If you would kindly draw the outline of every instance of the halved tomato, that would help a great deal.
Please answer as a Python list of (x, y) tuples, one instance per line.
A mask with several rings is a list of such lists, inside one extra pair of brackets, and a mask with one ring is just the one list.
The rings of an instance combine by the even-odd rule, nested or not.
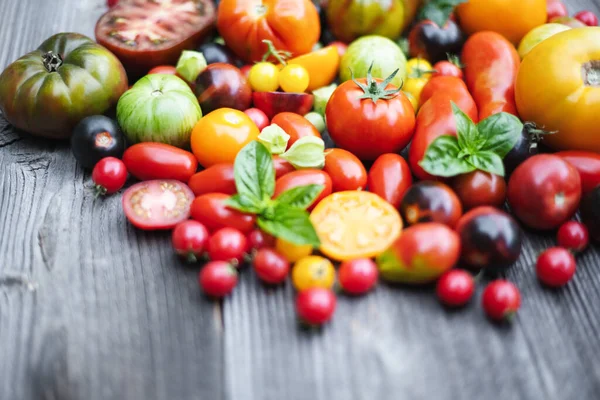
[(95, 31), (96, 40), (116, 55), (124, 65), (128, 72), (135, 75), (144, 74), (152, 68), (161, 65), (175, 65), (182, 51), (195, 48), (199, 43), (212, 29), (216, 20), (216, 11), (212, 0), (172, 0), (166, 1), (130, 0), (121, 2), (99, 18)]
[(402, 227), (402, 220), (397, 210), (382, 198), (375, 194), (363, 191), (347, 191), (332, 194), (321, 201), (312, 212), (310, 217), (321, 242), (320, 251), (329, 258), (340, 261), (362, 258), (370, 258), (378, 255), (387, 249), (399, 237)]
[(136, 227), (145, 230), (151, 230), (170, 229), (179, 223), (189, 218), (191, 204), (194, 199), (194, 195), (187, 185), (175, 180), (152, 180), (139, 183), (132, 186), (125, 191), (122, 199), (122, 203), (125, 214), (130, 223)]
[(340, 56), (338, 52), (338, 48), (334, 45), (331, 45), (312, 52), (292, 59), (288, 61), (288, 64), (295, 64), (303, 66), (308, 71), (310, 78), (308, 89), (306, 90), (311, 91), (329, 85), (334, 81), (337, 75), (340, 61)]

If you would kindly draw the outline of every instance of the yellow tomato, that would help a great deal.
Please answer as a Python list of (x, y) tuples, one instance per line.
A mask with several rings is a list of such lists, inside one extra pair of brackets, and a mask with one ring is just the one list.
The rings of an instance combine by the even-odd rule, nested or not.
[(318, 256), (309, 256), (303, 258), (296, 262), (292, 270), (292, 281), (295, 288), (299, 291), (317, 287), (322, 288), (331, 288), (335, 282), (335, 270), (333, 265), (328, 259)]
[(276, 251), (280, 254), (290, 262), (295, 262), (299, 260), (312, 254), (314, 248), (310, 245), (297, 245), (293, 243), (288, 242), (282, 239), (278, 238), (275, 245)]
[(267, 92), (276, 91), (279, 87), (279, 67), (269, 62), (259, 62), (251, 67), (248, 77), (248, 81), (253, 91), (260, 92)]
[(531, 30), (536, 27), (546, 23), (547, 17), (546, 4), (546, 0), (470, 0), (467, 2), (463, 3), (457, 7), (457, 12), (462, 29), (469, 35), (479, 31), (494, 31), (500, 33), (515, 45)]
[(424, 87), (430, 79), (433, 72), (433, 67), (428, 61), (420, 58), (413, 58), (408, 61), (406, 66), (407, 72), (407, 78), (404, 82), (402, 89), (404, 92), (411, 95), (418, 107), (420, 101), (421, 93)]
[(334, 81), (337, 75), (340, 61), (340, 57), (336, 46), (329, 46), (292, 59), (288, 61), (288, 65), (294, 64), (304, 66), (310, 77), (307, 90), (310, 91), (329, 85)]
[(552, 36), (558, 33), (571, 29), (571, 28), (563, 24), (549, 23), (550, 24), (545, 24), (535, 28), (528, 33), (521, 41), (519, 45), (518, 50), (519, 55), (522, 59), (536, 46), (543, 41)]
[(598, 116), (600, 109), (600, 27), (586, 27), (588, 28), (573, 29), (559, 33), (545, 40), (535, 47), (524, 59), (520, 67), (515, 86), (515, 95), (519, 115), (523, 120), (533, 122), (544, 129), (558, 132), (544, 137), (544, 142), (558, 150), (585, 150), (600, 152), (600, 127)]
[(284, 92), (293, 93), (302, 93), (308, 88), (310, 79), (308, 71), (303, 66), (295, 64), (288, 64), (279, 72), (279, 85)]
[(415, 113), (418, 111), (419, 106), (419, 102), (410, 92), (402, 90), (404, 91), (402, 92), (406, 95), (414, 109)]

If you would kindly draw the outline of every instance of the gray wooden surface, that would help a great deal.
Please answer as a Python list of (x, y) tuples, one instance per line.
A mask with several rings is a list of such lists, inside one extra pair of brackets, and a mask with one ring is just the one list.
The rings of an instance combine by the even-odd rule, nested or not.
[[(125, 222), (118, 195), (97, 201), (87, 188), (91, 177), (77, 166), (66, 145), (17, 134), (0, 118), (0, 400), (139, 400), (238, 399), (242, 400), (505, 399), (583, 400), (600, 398), (600, 254), (596, 248), (579, 259), (577, 277), (564, 291), (549, 291), (539, 286), (532, 268), (537, 252), (553, 243), (552, 237), (528, 234), (520, 262), (507, 275), (523, 290), (523, 305), (512, 327), (497, 327), (487, 322), (479, 305), (481, 287), (471, 307), (457, 312), (444, 312), (429, 289), (399, 289), (383, 285), (367, 297), (359, 299), (340, 297), (334, 322), (319, 333), (298, 331), (295, 319), (292, 288), (264, 289), (251, 273), (244, 273), (234, 294), (220, 305), (204, 299), (196, 284), (197, 271), (181, 265), (171, 252), (168, 234), (139, 232)], [(104, 0), (0, 0), (0, 70), (57, 31), (76, 31), (92, 36), (95, 20), (104, 11)], [(587, 8), (600, 12), (597, 0), (570, 0), (571, 12)]]

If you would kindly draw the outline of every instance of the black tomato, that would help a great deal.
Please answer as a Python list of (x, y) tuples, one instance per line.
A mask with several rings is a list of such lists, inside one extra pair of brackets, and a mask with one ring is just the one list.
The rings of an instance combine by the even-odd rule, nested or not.
[(539, 146), (545, 134), (551, 134), (551, 132), (536, 128), (536, 125), (530, 122), (526, 122), (519, 138), (517, 142), (510, 152), (504, 157), (504, 163), (506, 175), (510, 175), (517, 167), (529, 158), (539, 153)]
[(432, 181), (422, 181), (410, 187), (404, 195), (400, 205), (400, 211), (404, 221), (409, 225), (426, 222), (438, 222), (449, 226), (454, 227), (462, 214), (462, 208), (460, 200), (450, 187), (440, 182)]
[(467, 213), (459, 220), (456, 229), (461, 239), (461, 260), (470, 267), (476, 269), (485, 268), (494, 271), (505, 269), (514, 263), (520, 255), (522, 243), (522, 233), (518, 224), (509, 214), (489, 206), (475, 208)]
[(447, 54), (460, 54), (462, 48), (466, 40), (466, 36), (455, 22), (448, 20), (446, 24), (442, 27), (430, 20), (423, 20), (414, 26), (411, 30), (409, 36), (409, 49), (411, 57), (422, 57), (433, 63), (447, 59)]
[(234, 54), (225, 46), (221, 44), (217, 43), (205, 43), (198, 47), (197, 51), (202, 53), (206, 60), (208, 65), (218, 63), (223, 63), (227, 64), (236, 65), (236, 58)]
[(196, 79), (195, 93), (197, 97), (203, 113), (206, 114), (219, 108), (231, 108), (244, 111), (250, 107), (252, 100), (252, 90), (247, 80), (238, 68), (229, 64), (219, 63), (209, 65)]
[(588, 229), (589, 233), (591, 239), (597, 242), (600, 242), (600, 187), (599, 185), (583, 197), (581, 201), (580, 208), (582, 220)]
[(117, 123), (113, 120), (105, 116), (99, 115), (88, 117), (82, 120), (74, 129), (71, 139), (71, 146), (72, 152), (78, 162), (85, 168), (92, 169), (98, 161), (106, 157), (110, 157), (121, 158), (125, 150), (125, 139)]

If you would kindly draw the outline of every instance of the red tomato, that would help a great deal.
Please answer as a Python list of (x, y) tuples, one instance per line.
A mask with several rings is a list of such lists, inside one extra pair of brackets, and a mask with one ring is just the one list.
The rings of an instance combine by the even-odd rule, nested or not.
[(338, 280), (343, 290), (347, 293), (357, 295), (366, 293), (375, 287), (378, 279), (378, 271), (377, 266), (373, 260), (366, 258), (362, 259), (357, 259), (343, 262), (340, 266), (338, 273)]
[(246, 236), (237, 229), (226, 227), (227, 228), (222, 228), (213, 233), (209, 240), (207, 249), (210, 260), (215, 261), (225, 261), (230, 262), (237, 266), (243, 261), (248, 246)]
[(176, 253), (190, 262), (196, 262), (203, 253), (209, 238), (209, 233), (205, 226), (199, 222), (191, 220), (187, 220), (178, 224), (172, 232), (172, 245)]
[(251, 69), (253, 65), (245, 65), (241, 67), (240, 70), (247, 80), (249, 78), (249, 74)]
[(550, 287), (560, 287), (566, 285), (573, 277), (576, 271), (576, 261), (570, 251), (566, 249), (558, 247), (554, 247), (546, 250), (539, 256), (536, 265), (536, 274), (541, 282)]
[(475, 287), (475, 282), (471, 274), (464, 270), (454, 269), (443, 274), (438, 281), (436, 288), (436, 293), (440, 301), (445, 305), (451, 307), (460, 307), (466, 305), (473, 296)]
[(540, 154), (530, 158), (518, 167), (511, 176), (508, 186), (508, 200), (514, 214), (526, 225), (535, 229), (554, 229), (572, 217), (578, 208), (581, 197), (581, 181), (577, 170), (569, 163), (554, 155)]
[(268, 48), (262, 40), (270, 40), (276, 49), (290, 52), (295, 56), (310, 52), (320, 37), (320, 23), (318, 11), (310, 0), (222, 0), (218, 8), (217, 27), (220, 34), (224, 39), (227, 45), (238, 57), (247, 62), (260, 61)]
[(268, 234), (263, 231), (259, 229), (255, 229), (247, 235), (248, 243), (248, 251), (259, 250), (265, 248), (271, 248), (275, 246), (275, 239), (272, 235)]
[(487, 285), (483, 292), (482, 299), (482, 305), (489, 318), (496, 321), (501, 321), (509, 318), (517, 312), (520, 307), (521, 301), (520, 293), (517, 287), (510, 282), (503, 280), (495, 280)]
[(327, 150), (325, 160), (325, 165), (323, 170), (331, 177), (332, 183), (332, 188), (333, 192), (356, 190), (361, 190), (365, 188), (367, 183), (367, 172), (361, 161), (351, 153), (342, 149), (335, 148)]
[(338, 52), (339, 57), (343, 57), (347, 50), (348, 46), (348, 45), (340, 41), (335, 41), (329, 44), (332, 46), (335, 46)]
[(296, 170), (288, 161), (282, 158), (277, 155), (274, 155), (273, 158), (274, 167), (275, 169), (276, 179), (278, 179), (283, 176), (287, 174)]
[(333, 316), (336, 306), (336, 298), (334, 293), (332, 290), (323, 288), (310, 288), (300, 292), (296, 300), (296, 310), (301, 321), (310, 325), (321, 325), (329, 321)]
[(323, 199), (332, 193), (332, 181), (330, 177), (327, 173), (320, 170), (307, 169), (305, 170), (300, 170), (289, 173), (278, 179), (275, 186), (274, 199), (282, 193), (293, 188), (313, 184), (322, 185), (325, 187), (320, 194), (315, 200), (307, 209), (310, 211)]
[(246, 110), (245, 109), (244, 113), (249, 116), (251, 120), (255, 123), (259, 130), (261, 131), (270, 124), (269, 118), (267, 116), (264, 112), (256, 108), (250, 108)]
[(199, 196), (194, 199), (191, 205), (191, 214), (192, 218), (204, 224), (208, 230), (213, 232), (222, 228), (229, 227), (234, 228), (244, 233), (250, 232), (255, 226), (255, 216), (239, 212), (226, 206), (225, 202), (230, 196), (219, 193), (212, 193)]
[(319, 132), (312, 123), (302, 116), (291, 112), (283, 112), (274, 116), (270, 124), (275, 124), (282, 128), (290, 137), (287, 146), (288, 149), (299, 139), (306, 136), (312, 136), (322, 138)]
[(197, 170), (198, 162), (192, 153), (167, 144), (150, 142), (136, 144), (128, 148), (123, 155), (122, 159), (131, 175), (142, 181), (156, 179), (174, 179), (187, 183), (191, 177)]
[(122, 204), (125, 215), (131, 224), (138, 228), (145, 230), (171, 229), (179, 223), (188, 219), (190, 214), (190, 206), (194, 196), (191, 190), (184, 184), (175, 180), (152, 180), (136, 184), (128, 188), (123, 195), (122, 200)]
[(568, 12), (567, 8), (563, 2), (559, 0), (547, 0), (547, 21), (549, 22), (555, 18), (562, 17), (568, 17)]
[[(385, 90), (397, 89), (394, 85), (388, 84), (385, 88), (379, 87), (383, 81), (375, 78), (372, 83), (363, 78), (356, 81), (349, 80), (343, 83), (336, 89), (326, 105), (326, 123), (329, 134), (338, 147), (348, 150), (362, 160), (373, 160), (383, 154), (399, 152), (409, 143), (413, 135), (415, 123), (414, 109), (406, 95), (401, 92), (389, 99), (378, 99), (376, 93)], [(360, 83), (365, 89), (361, 88), (356, 82)]]
[(506, 198), (506, 183), (503, 177), (478, 170), (469, 173), (460, 175), (453, 179), (452, 183), (452, 187), (459, 198), (465, 210), (467, 210), (481, 206), (487, 206), (502, 207)]
[(198, 196), (209, 193), (221, 193), (231, 195), (237, 193), (234, 176), (234, 165), (226, 162), (221, 164), (215, 164), (208, 168), (193, 175), (189, 180), (188, 185), (197, 197)]
[(213, 261), (206, 264), (200, 272), (199, 275), (199, 284), (206, 295), (218, 298), (224, 297), (231, 293), (237, 284), (238, 282), (238, 274), (235, 268), (229, 263), (222, 261)]
[(92, 178), (98, 195), (112, 194), (120, 190), (125, 184), (127, 177), (127, 169), (124, 163), (120, 159), (113, 157), (105, 157), (98, 162), (94, 167), (92, 173)]
[(153, 68), (147, 73), (148, 75), (155, 74), (177, 75), (176, 66), (165, 65), (163, 66), (158, 66)]
[(585, 225), (576, 221), (568, 221), (560, 227), (557, 233), (557, 242), (559, 246), (575, 252), (581, 252), (589, 245), (589, 232)]
[(285, 282), (290, 270), (290, 263), (281, 255), (272, 249), (264, 248), (258, 251), (255, 256), (253, 261), (254, 265), (254, 269), (259, 278), (264, 282), (270, 284), (279, 284)]
[(600, 184), (600, 154), (591, 152), (581, 151), (564, 151), (553, 154), (560, 157), (576, 168), (580, 175), (583, 194), (587, 194)]
[(368, 174), (368, 185), (369, 191), (378, 195), (391, 204), (396, 208), (399, 208), (403, 197), (405, 193), (412, 184), (412, 177), (410, 169), (407, 162), (399, 155), (390, 153), (379, 156), (371, 167)]
[(586, 10), (587, 11), (582, 11), (574, 15), (575, 18), (583, 23), (588, 26), (598, 26), (598, 18), (592, 11)]
[(442, 76), (452, 76), (461, 79), (463, 78), (463, 72), (461, 68), (449, 61), (440, 61), (433, 65), (433, 68), (436, 72), (431, 77)]
[(502, 112), (506, 112), (518, 116), (515, 98), (515, 83), (520, 64), (520, 57), (513, 44), (500, 34), (495, 32), (485, 31), (473, 34), (465, 43), (462, 53), (462, 60), (465, 64), (465, 80), (479, 111), (479, 120), (483, 120), (492, 115)]

